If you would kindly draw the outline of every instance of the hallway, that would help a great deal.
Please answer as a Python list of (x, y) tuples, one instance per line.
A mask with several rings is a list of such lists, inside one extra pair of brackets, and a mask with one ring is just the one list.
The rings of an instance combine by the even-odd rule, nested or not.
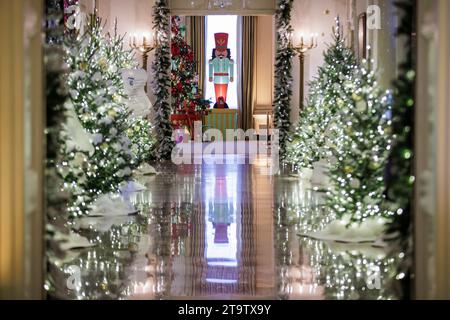
[[(230, 155), (236, 164), (218, 165), (168, 165), (158, 168), (159, 175), (141, 177), (138, 181), (148, 187), (146, 191), (125, 195), (141, 212), (135, 216), (112, 218), (82, 218), (76, 225), (81, 234), (95, 243), (95, 247), (78, 251), (64, 261), (55, 262), (51, 268), (52, 284), (47, 283), (51, 297), (55, 299), (290, 299), (395, 299), (401, 292), (389, 285), (396, 276), (396, 268), (403, 254), (389, 252), (385, 249), (358, 245), (328, 244), (298, 237), (299, 233), (305, 232), (304, 226), (318, 227), (327, 220), (327, 212), (321, 205), (321, 195), (308, 185), (287, 173), (277, 176), (266, 175), (266, 162), (264, 158), (256, 165), (238, 165), (239, 156)], [(69, 290), (71, 280), (76, 290)], [(78, 277), (75, 270), (83, 270)]]
[[(0, 0), (1, 37), (3, 44), (0, 57), (0, 300), (153, 300), (169, 316), (169, 306), (200, 299), (205, 307), (223, 300), (279, 300), (280, 309), (272, 311), (269, 318), (298, 313), (297, 303), (282, 303), (287, 300), (450, 300), (450, 89), (450, 0), (397, 0), (192, 0)], [(228, 164), (209, 164), (209, 155), (227, 154)], [(263, 144), (253, 151), (244, 148), (251, 140)], [(277, 159), (267, 159), (269, 150)], [(258, 161), (250, 163), (253, 154)]]

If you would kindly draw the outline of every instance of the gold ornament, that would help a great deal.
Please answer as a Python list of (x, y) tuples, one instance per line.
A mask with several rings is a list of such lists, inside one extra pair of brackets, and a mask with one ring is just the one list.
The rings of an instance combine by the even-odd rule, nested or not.
[(356, 107), (356, 111), (360, 113), (366, 112), (368, 108), (367, 102), (363, 100), (359, 100), (358, 102), (357, 100)]
[(357, 102), (362, 100), (363, 99), (362, 96), (358, 95), (357, 93), (353, 93), (352, 95), (352, 99)]
[(344, 168), (344, 172), (347, 174), (352, 174), (354, 171), (354, 169), (352, 168), (353, 167), (347, 166)]
[(108, 115), (109, 117), (114, 118), (117, 116), (117, 112), (114, 110), (110, 110), (109, 112), (108, 110)]
[(103, 58), (99, 61), (99, 65), (102, 70), (105, 71), (108, 69), (108, 61), (104, 58)]
[(121, 96), (117, 94), (113, 94), (112, 98), (115, 103), (117, 103), (121, 102)]
[(381, 164), (377, 162), (373, 161), (375, 162), (371, 162), (369, 165), (369, 168), (372, 170), (378, 170), (381, 166)]
[(85, 71), (86, 71), (88, 67), (88, 63), (83, 61), (84, 62), (80, 62), (79, 66), (80, 70)]

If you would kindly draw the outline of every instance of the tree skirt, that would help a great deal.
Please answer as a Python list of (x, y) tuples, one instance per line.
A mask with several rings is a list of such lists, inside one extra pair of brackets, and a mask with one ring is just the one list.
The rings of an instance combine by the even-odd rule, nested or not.
[(329, 165), (327, 161), (323, 160), (320, 161), (313, 164), (314, 168), (311, 174), (311, 178), (310, 178), (313, 184), (323, 186), (329, 186), (330, 184), (330, 179), (328, 175), (329, 169)]
[(352, 223), (349, 227), (348, 224), (349, 218), (344, 217), (342, 220), (336, 220), (331, 223), (321, 231), (302, 234), (298, 234), (302, 237), (310, 238), (315, 240), (330, 241), (344, 243), (352, 243), (356, 244), (361, 243), (376, 243), (382, 238), (386, 230), (386, 220), (379, 218), (368, 219), (361, 224)]
[(81, 218), (75, 221), (73, 228), (76, 230), (95, 230), (101, 232), (106, 232), (110, 230), (114, 226), (120, 226), (134, 221), (134, 216), (122, 216), (120, 217), (87, 217)]
[(113, 217), (134, 215), (138, 213), (136, 209), (130, 202), (125, 201), (122, 197), (113, 195), (102, 195), (94, 204), (91, 213), (88, 215), (91, 217)]
[(59, 246), (62, 251), (74, 250), (79, 249), (88, 248), (96, 246), (96, 245), (91, 243), (87, 238), (83, 237), (76, 233), (72, 232), (68, 233), (70, 234), (65, 234), (58, 232), (55, 236), (53, 240), (59, 243)]
[(137, 175), (157, 175), (158, 173), (154, 167), (149, 165), (150, 164), (145, 163), (138, 168), (135, 173)]

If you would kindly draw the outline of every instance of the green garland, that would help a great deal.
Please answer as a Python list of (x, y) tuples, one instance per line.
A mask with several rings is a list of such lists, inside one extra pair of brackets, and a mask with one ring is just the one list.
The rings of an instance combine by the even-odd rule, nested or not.
[(154, 105), (155, 115), (154, 123), (155, 127), (155, 131), (158, 138), (158, 144), (156, 148), (156, 158), (161, 161), (170, 159), (174, 145), (172, 138), (172, 128), (170, 118), (173, 110), (170, 104), (170, 93), (171, 83), (170, 79), (171, 67), (170, 42), (169, 31), (170, 33), (170, 13), (167, 0), (157, 0), (153, 8), (153, 28), (156, 35), (158, 46), (155, 51), (155, 58), (152, 66), (152, 70), (154, 75), (153, 86), (153, 90), (156, 100)]
[[(68, 97), (68, 92), (65, 80), (66, 69), (64, 58), (64, 51), (62, 44), (64, 37), (64, 25), (63, 14), (64, 10), (62, 1), (56, 0), (45, 0), (46, 26), (45, 32), (46, 40), (44, 45), (46, 86), (46, 128), (45, 132), (46, 136), (45, 187), (45, 242), (46, 246), (45, 257), (45, 264), (47, 272), (51, 269), (50, 264), (51, 257), (63, 255), (60, 250), (51, 245), (55, 240), (55, 236), (63, 227), (57, 222), (61, 221), (65, 222), (68, 217), (67, 210), (67, 203), (70, 195), (61, 191), (61, 186), (63, 182), (57, 171), (56, 166), (61, 160), (59, 151), (62, 143), (59, 138), (60, 133), (63, 129), (63, 125), (66, 121), (64, 104)], [(51, 277), (47, 274), (45, 280), (46, 283), (45, 288), (47, 292), (55, 291), (55, 287)]]
[(293, 0), (278, 0), (277, 7), (276, 16), (277, 44), (276, 48), (275, 77), (274, 103), (273, 107), (275, 128), (279, 130), (279, 139), (280, 157), (282, 160), (285, 156), (286, 146), (291, 125), (290, 118), (293, 76), (292, 78), (292, 60), (295, 55), (294, 51), (290, 46), (290, 35), (293, 31), (290, 23)]
[(395, 4), (402, 15), (398, 31), (398, 37), (405, 38), (406, 59), (399, 67), (399, 76), (394, 83), (394, 101), (392, 109), (393, 116), (392, 127), (395, 139), (389, 161), (386, 194), (387, 199), (386, 203), (390, 210), (397, 213), (388, 231), (393, 232), (399, 232), (401, 236), (400, 246), (407, 258), (398, 267), (398, 272), (405, 275), (401, 282), (404, 294), (404, 299), (409, 299), (411, 295), (411, 269), (413, 257), (412, 232), (412, 213), (415, 178), (414, 173), (414, 119), (415, 109), (416, 63), (416, 54), (414, 48), (415, 40), (413, 35), (416, 31), (416, 0), (401, 0)]
[(398, 36), (405, 38), (406, 59), (399, 67), (400, 71), (400, 75), (394, 83), (394, 102), (392, 110), (393, 118), (393, 133), (395, 138), (389, 162), (389, 173), (387, 183), (387, 199), (391, 210), (398, 213), (391, 227), (392, 231), (400, 231), (405, 238), (411, 231), (411, 226), (412, 202), (415, 179), (413, 173), (414, 151), (414, 128), (415, 88), (415, 54), (413, 50), (413, 35), (415, 27), (415, 8), (414, 1), (410, 0), (405, 0), (395, 3), (403, 15), (398, 31)]
[(60, 155), (58, 151), (61, 147), (59, 137), (61, 131), (66, 120), (65, 113), (64, 104), (68, 97), (68, 92), (65, 80), (66, 71), (64, 60), (64, 51), (62, 45), (64, 37), (63, 4), (60, 0), (46, 0), (46, 39), (45, 50), (46, 92), (46, 168), (45, 172), (46, 200), (46, 211), (48, 220), (50, 221), (59, 216), (64, 216), (66, 211), (67, 199), (67, 194), (61, 191), (60, 187), (62, 183), (61, 179), (56, 169), (56, 164), (60, 162)]

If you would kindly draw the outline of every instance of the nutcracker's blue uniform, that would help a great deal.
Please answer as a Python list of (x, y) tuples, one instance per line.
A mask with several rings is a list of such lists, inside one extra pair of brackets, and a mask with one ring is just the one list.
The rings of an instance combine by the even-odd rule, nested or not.
[(216, 98), (217, 105), (221, 105), (226, 107), (226, 103), (228, 87), (229, 83), (234, 81), (234, 62), (229, 56), (229, 50), (227, 49), (228, 43), (228, 34), (224, 33), (216, 33), (215, 36), (216, 45), (215, 54), (213, 52), (213, 58), (209, 62), (209, 76), (210, 80), (214, 83), (215, 88)]

